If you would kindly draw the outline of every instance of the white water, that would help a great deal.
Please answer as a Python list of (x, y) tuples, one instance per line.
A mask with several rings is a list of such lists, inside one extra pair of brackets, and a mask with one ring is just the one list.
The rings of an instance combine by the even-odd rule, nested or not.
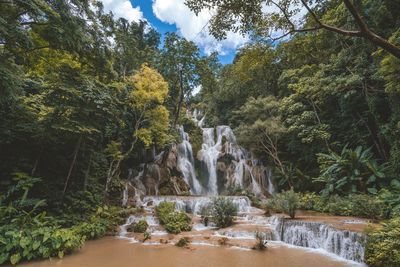
[(192, 147), (189, 141), (188, 134), (184, 130), (183, 126), (179, 126), (178, 128), (182, 141), (178, 146), (178, 166), (182, 173), (186, 182), (186, 183), (190, 185), (190, 190), (191, 194), (198, 195), (202, 194), (203, 189), (196, 176), (194, 166), (194, 161)]
[(208, 195), (218, 195), (217, 176), (217, 162), (220, 152), (220, 143), (214, 143), (214, 128), (203, 128), (203, 141), (202, 148), (200, 152), (200, 158), (205, 164), (207, 168), (208, 176), (208, 185), (205, 193)]
[[(288, 220), (278, 216), (265, 217), (263, 210), (252, 207), (249, 198), (242, 196), (231, 196), (223, 198), (229, 198), (238, 208), (239, 213), (235, 220), (235, 226), (223, 229), (215, 229), (212, 224), (205, 226), (198, 221), (193, 226), (193, 231), (187, 235), (194, 239), (194, 246), (198, 243), (204, 245), (216, 245), (213, 241), (222, 237), (228, 238), (234, 245), (239, 246), (244, 245), (243, 249), (248, 249), (244, 242), (255, 242), (255, 237), (257, 232), (264, 235), (265, 240), (277, 242), (279, 241), (290, 246), (294, 246), (307, 248), (337, 259), (339, 258), (347, 260), (351, 266), (362, 266), (362, 262), (364, 257), (364, 250), (363, 243), (365, 239), (364, 235), (360, 233), (336, 229), (324, 223), (295, 220)], [(201, 208), (210, 204), (213, 198), (204, 196), (203, 197), (161, 196), (145, 196), (143, 202), (146, 212), (145, 214), (137, 214), (129, 217), (124, 225), (121, 226), (120, 237), (127, 238), (127, 227), (132, 224), (141, 220), (146, 220), (149, 225), (148, 231), (154, 237), (168, 235), (159, 224), (158, 220), (154, 215), (154, 208), (163, 201), (174, 202), (176, 210), (186, 212), (192, 214), (195, 218), (199, 218)], [(211, 236), (208, 238), (202, 238), (207, 235)], [(131, 242), (137, 242), (134, 238)]]
[(338, 230), (325, 224), (314, 222), (309, 222), (288, 220), (282, 221), (275, 226), (280, 240), (288, 244), (304, 247), (322, 249), (346, 259), (358, 262), (362, 262), (365, 253), (363, 244), (366, 238), (360, 233), (343, 230)]
[[(225, 179), (227, 180), (226, 186), (237, 187), (244, 189), (244, 179), (246, 174), (251, 177), (251, 183), (249, 189), (254, 195), (262, 195), (262, 190), (259, 182), (255, 178), (253, 169), (258, 162), (251, 159), (251, 155), (244, 149), (237, 145), (235, 136), (232, 130), (229, 126), (222, 125), (216, 127), (216, 139), (214, 133), (214, 128), (203, 128), (203, 142), (201, 151), (199, 153), (199, 159), (204, 162), (207, 169), (208, 177), (208, 185), (206, 191), (207, 195), (217, 195), (219, 191), (217, 180), (217, 169), (218, 159), (226, 155), (232, 158), (232, 169), (231, 173), (227, 172)], [(268, 176), (268, 191), (271, 195), (275, 190), (270, 176)], [(266, 172), (264, 171), (261, 175), (261, 180), (265, 180)], [(259, 168), (264, 168), (260, 163)]]
[[(212, 198), (204, 196), (200, 197), (196, 197), (168, 196), (145, 196), (143, 200), (144, 206), (156, 206), (162, 202), (174, 202), (176, 210), (185, 212), (197, 215), (200, 214), (201, 208), (210, 205), (212, 201)], [(237, 206), (239, 213), (246, 213), (250, 212), (251, 208), (251, 203), (248, 197), (244, 196), (224, 196), (229, 199)]]

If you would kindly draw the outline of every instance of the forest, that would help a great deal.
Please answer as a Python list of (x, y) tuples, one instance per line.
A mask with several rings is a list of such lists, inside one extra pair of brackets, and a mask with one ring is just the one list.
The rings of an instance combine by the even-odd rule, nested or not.
[[(83, 246), (86, 240), (115, 234), (116, 227), (123, 224), (128, 216), (143, 209), (137, 205), (120, 205), (129, 178), (136, 176), (143, 164), (145, 169), (159, 155), (168, 155), (183, 138), (179, 131), (181, 124), (187, 132), (195, 155), (204, 150), (204, 126), (228, 125), (236, 135), (237, 143), (271, 170), (276, 195), (266, 191), (261, 196), (240, 188), (226, 188), (220, 195), (246, 195), (254, 204), (269, 212), (292, 209), (310, 210), (338, 216), (351, 216), (369, 219), (380, 226), (367, 230), (364, 262), (370, 266), (400, 266), (400, 0), (250, 0), (188, 0), (184, 3), (196, 14), (208, 9), (216, 10), (207, 27), (218, 40), (224, 39), (229, 30), (249, 35), (249, 41), (237, 51), (232, 64), (221, 64), (216, 53), (206, 54), (194, 43), (173, 32), (162, 35), (146, 21), (131, 22), (105, 11), (101, 1), (77, 0), (0, 0), (0, 264), (15, 264), (38, 258), (61, 257)], [(153, 192), (145, 182), (145, 195), (189, 195), (190, 188), (181, 185), (184, 177), (172, 182), (175, 173), (167, 175)], [(202, 111), (204, 125), (198, 125), (186, 116), (195, 110)], [(267, 5), (273, 7), (274, 12), (268, 15), (262, 12)], [(169, 216), (156, 209), (167, 226)], [(279, 200), (294, 206), (280, 207)], [(187, 223), (191, 219), (181, 213), (182, 220)], [(217, 205), (230, 206), (221, 200)], [(202, 88), (198, 94), (193, 93), (196, 88)], [(176, 182), (180, 188), (172, 190)]]

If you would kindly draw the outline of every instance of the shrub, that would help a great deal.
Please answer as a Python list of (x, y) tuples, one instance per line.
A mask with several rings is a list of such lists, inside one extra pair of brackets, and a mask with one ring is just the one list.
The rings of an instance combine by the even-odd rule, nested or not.
[(189, 245), (190, 241), (188, 237), (182, 237), (182, 239), (181, 237), (175, 245), (179, 247), (187, 247)]
[(289, 215), (291, 219), (295, 218), (295, 212), (299, 205), (299, 200), (297, 194), (291, 189), (292, 190), (285, 191), (281, 193), (274, 196), (274, 198), (273, 202), (275, 207), (274, 208)]
[(135, 223), (133, 227), (133, 231), (136, 233), (145, 233), (148, 227), (148, 223), (144, 220), (141, 220), (136, 223)]
[(88, 223), (85, 222), (73, 227), (73, 228), (78, 234), (86, 237), (86, 239), (94, 239), (102, 237), (106, 235), (108, 228), (109, 224), (107, 220), (99, 218), (97, 218), (92, 220), (90, 221), (92, 222)]
[(313, 180), (324, 183), (324, 188), (321, 192), (325, 195), (329, 195), (335, 193), (341, 194), (348, 193), (366, 192), (375, 193), (377, 192), (376, 185), (383, 181), (386, 177), (385, 172), (388, 167), (384, 164), (380, 166), (374, 158), (371, 149), (364, 149), (360, 146), (354, 149), (351, 149), (346, 146), (342, 150), (340, 154), (333, 152), (326, 154), (322, 153), (318, 154), (318, 160), (320, 167), (320, 176)]
[(317, 193), (311, 192), (313, 193), (300, 193), (298, 194), (299, 200), (299, 207), (300, 209), (309, 210), (321, 211), (325, 208), (326, 204), (326, 199), (321, 196), (316, 194)]
[(219, 227), (223, 228), (232, 225), (233, 223), (234, 216), (236, 216), (238, 208), (237, 207), (230, 199), (221, 197), (216, 197), (218, 198), (214, 198), (211, 205), (212, 209), (212, 215), (214, 223)]
[(0, 243), (3, 243), (0, 247), (0, 264), (7, 262), (12, 264), (16, 264), (22, 260), (30, 260), (36, 258), (48, 258), (53, 256), (57, 256), (61, 258), (66, 254), (72, 252), (73, 250), (81, 247), (85, 241), (85, 237), (76, 232), (75, 229), (59, 229), (56, 227), (42, 227), (34, 229), (26, 229), (20, 230), (9, 227), (2, 227), (0, 230)]
[(176, 234), (182, 231), (191, 231), (191, 219), (186, 213), (182, 212), (175, 212), (175, 203), (171, 202), (161, 202), (156, 208), (156, 212), (161, 224), (163, 225), (168, 232)]
[(151, 238), (151, 234), (149, 232), (145, 231), (143, 234), (144, 238), (143, 237), (143, 242), (144, 242), (149, 239)]
[(345, 196), (332, 195), (328, 197), (324, 197), (317, 195), (314, 193), (304, 193), (299, 195), (299, 208), (303, 209), (329, 213), (333, 215), (362, 217), (376, 220), (389, 218), (391, 207), (381, 196), (362, 194), (355, 194), (344, 197)]
[(374, 196), (362, 195), (351, 195), (347, 198), (349, 198), (351, 202), (351, 215), (360, 217), (369, 218), (375, 220), (383, 219), (387, 217), (389, 208), (389, 207), (385, 205), (383, 201)]
[(256, 243), (253, 248), (254, 249), (259, 250), (263, 250), (267, 248), (266, 245), (267, 241), (266, 243), (266, 238), (265, 234), (264, 234), (260, 232), (256, 232), (255, 236), (256, 238)]
[(374, 267), (378, 267), (382, 266), (389, 267), (395, 267), (400, 266), (400, 218), (395, 218), (383, 224), (381, 228), (378, 228), (369, 233), (367, 239), (368, 241), (366, 246), (365, 255), (365, 261), (369, 266)]
[(201, 220), (201, 221), (205, 226), (209, 226), (208, 225), (212, 217), (212, 209), (210, 205), (204, 205), (206, 206), (202, 206), (200, 210)]

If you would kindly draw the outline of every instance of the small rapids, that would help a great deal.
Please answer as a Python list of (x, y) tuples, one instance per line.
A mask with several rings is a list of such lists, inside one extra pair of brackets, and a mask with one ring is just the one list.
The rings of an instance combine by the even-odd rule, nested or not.
[[(245, 250), (252, 249), (256, 241), (256, 236), (261, 234), (269, 245), (285, 245), (306, 248), (316, 252), (325, 254), (335, 259), (344, 261), (352, 266), (363, 265), (364, 251), (363, 243), (365, 237), (360, 233), (344, 230), (339, 230), (324, 223), (286, 219), (281, 216), (274, 216), (266, 217), (263, 210), (252, 207), (249, 199), (244, 196), (224, 196), (235, 203), (239, 211), (233, 226), (219, 230), (212, 224), (205, 226), (201, 221), (200, 214), (201, 208), (211, 203), (213, 197), (177, 196), (147, 196), (143, 198), (144, 213), (130, 216), (125, 224), (121, 226), (119, 236), (125, 239), (129, 239), (133, 244), (140, 240), (126, 231), (128, 226), (140, 220), (146, 220), (149, 226), (148, 231), (152, 236), (151, 240), (145, 241), (144, 245), (153, 245), (174, 244), (183, 236), (190, 238), (192, 245), (207, 246), (221, 246), (221, 242), (228, 244), (232, 248), (239, 248)], [(182, 233), (178, 235), (170, 235), (163, 229), (155, 215), (155, 207), (163, 201), (174, 202), (177, 211), (183, 211), (192, 215), (192, 231)]]

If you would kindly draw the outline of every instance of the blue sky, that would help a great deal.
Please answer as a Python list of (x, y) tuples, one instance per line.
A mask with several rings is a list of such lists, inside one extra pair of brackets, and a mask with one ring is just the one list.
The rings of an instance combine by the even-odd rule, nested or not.
[(210, 11), (201, 12), (198, 17), (188, 9), (184, 4), (184, 0), (102, 0), (106, 12), (112, 11), (116, 17), (123, 17), (131, 21), (146, 20), (159, 32), (163, 35), (168, 32), (176, 32), (181, 36), (196, 43), (204, 55), (208, 54), (214, 51), (218, 51), (220, 61), (224, 64), (231, 63), (235, 55), (236, 49), (242, 46), (248, 39), (236, 33), (228, 33), (228, 39), (221, 41), (217, 41), (209, 34), (206, 26), (208, 21), (211, 16)]

